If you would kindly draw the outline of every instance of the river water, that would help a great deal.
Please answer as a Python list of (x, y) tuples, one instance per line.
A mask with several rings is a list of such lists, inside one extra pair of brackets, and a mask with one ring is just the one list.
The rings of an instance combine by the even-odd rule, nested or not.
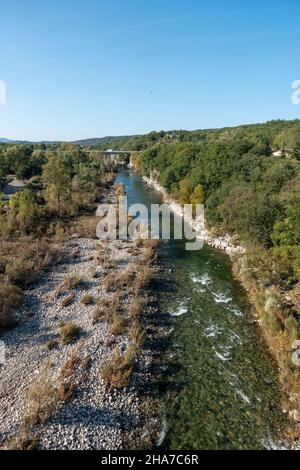
[[(206, 246), (198, 251), (186, 251), (184, 241), (172, 240), (163, 244), (161, 259), (168, 273), (169, 289), (163, 289), (160, 296), (160, 311), (168, 315), (171, 334), (169, 344), (161, 359), (161, 365), (165, 385), (162, 396), (161, 433), (158, 445), (165, 449), (259, 449), (277, 447), (285, 423), (280, 407), (280, 391), (278, 386), (276, 365), (269, 353), (258, 325), (250, 315), (245, 292), (233, 278), (230, 260), (226, 254)], [(149, 207), (153, 203), (161, 203), (161, 194), (146, 186), (141, 178), (129, 170), (121, 168), (116, 181), (125, 184), (129, 204), (142, 203)]]

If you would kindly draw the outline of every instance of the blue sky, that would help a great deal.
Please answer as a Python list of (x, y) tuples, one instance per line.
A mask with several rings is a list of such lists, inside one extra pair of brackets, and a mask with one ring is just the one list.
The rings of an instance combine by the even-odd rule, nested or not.
[(11, 0), (0, 4), (0, 79), (5, 81), (7, 89), (7, 104), (0, 106), (0, 137), (40, 140), (45, 139), (69, 140), (99, 136), (143, 133), (154, 130), (211, 128), (283, 118), (300, 118), (300, 106), (292, 105), (291, 98), (291, 82), (300, 78), (299, 60), (300, 46), (300, 4), (298, 0), (207, 1), (197, 0), (148, 0), (22, 1)]

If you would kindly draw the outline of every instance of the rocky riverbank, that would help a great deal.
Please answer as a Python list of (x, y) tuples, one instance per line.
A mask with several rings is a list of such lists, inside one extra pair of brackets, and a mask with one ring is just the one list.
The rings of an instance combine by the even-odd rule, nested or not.
[[(245, 252), (244, 248), (239, 245), (234, 243), (233, 239), (227, 234), (223, 237), (217, 237), (213, 236), (209, 230), (205, 226), (205, 220), (196, 220), (185, 216), (185, 221), (189, 223), (193, 229), (199, 234), (197, 238), (202, 240), (209, 245), (215, 248), (223, 250), (227, 253), (231, 255), (236, 254), (241, 254)], [(154, 177), (151, 174), (150, 177), (143, 177), (143, 179), (147, 185), (158, 191), (162, 193), (165, 202), (173, 213), (182, 218), (183, 218), (183, 210), (180, 204), (167, 193), (164, 187), (160, 185)]]
[[(150, 418), (151, 398), (145, 391), (151, 382), (152, 352), (144, 342), (151, 316), (156, 312), (155, 299), (147, 288), (158, 269), (152, 249), (134, 241), (103, 241), (82, 237), (75, 233), (63, 248), (63, 261), (44, 272), (35, 286), (26, 292), (23, 306), (17, 313), (19, 321), (16, 327), (0, 334), (6, 349), (5, 363), (0, 365), (0, 407), (1, 411), (0, 440), (3, 448), (25, 449), (35, 447), (42, 449), (118, 449), (135, 447), (149, 437), (149, 429), (156, 423)], [(120, 383), (124, 380), (123, 373), (128, 383), (119, 387), (108, 385), (116, 369), (120, 372), (118, 379)], [(110, 192), (106, 197), (107, 201), (112, 202), (114, 195)], [(136, 295), (145, 299), (144, 304), (138, 304)], [(130, 364), (122, 362), (122, 356), (128, 359), (130, 354)], [(112, 371), (107, 365), (115, 361), (115, 367)], [(68, 341), (68, 332), (74, 336)], [(146, 264), (149, 271), (143, 270)]]

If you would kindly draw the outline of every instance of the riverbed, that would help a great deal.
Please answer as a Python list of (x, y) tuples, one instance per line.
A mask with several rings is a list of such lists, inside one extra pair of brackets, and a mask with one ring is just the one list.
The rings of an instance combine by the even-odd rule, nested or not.
[[(265, 344), (259, 326), (251, 315), (245, 291), (233, 277), (229, 257), (224, 253), (208, 246), (198, 251), (186, 251), (184, 240), (170, 240), (163, 243), (161, 251), (161, 262), (165, 269), (166, 277), (159, 291), (160, 312), (167, 320), (167, 327), (170, 333), (168, 345), (162, 353), (160, 362), (161, 376), (158, 380), (161, 385), (160, 435), (155, 445), (165, 449), (253, 449), (276, 448), (281, 446), (281, 438), (285, 424), (284, 416), (280, 408), (280, 390), (277, 379), (278, 375), (276, 365)], [(125, 184), (129, 205), (142, 202), (149, 208), (152, 203), (161, 203), (161, 193), (147, 187), (140, 176), (123, 167), (118, 173), (117, 182)]]

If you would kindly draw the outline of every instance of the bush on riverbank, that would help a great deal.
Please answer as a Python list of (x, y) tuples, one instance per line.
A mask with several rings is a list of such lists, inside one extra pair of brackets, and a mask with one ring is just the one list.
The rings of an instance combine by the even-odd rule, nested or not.
[(7, 328), (11, 326), (15, 323), (15, 318), (13, 314), (13, 310), (21, 306), (22, 300), (22, 292), (20, 288), (16, 286), (10, 285), (11, 284), (0, 283), (0, 331)]
[(6, 277), (9, 282), (22, 288), (25, 288), (32, 284), (37, 278), (37, 273), (34, 262), (28, 261), (16, 260), (6, 265), (5, 274)]
[(128, 386), (133, 369), (135, 359), (135, 355), (130, 347), (123, 356), (117, 347), (105, 364), (100, 367), (100, 375), (106, 386), (111, 389), (118, 388), (123, 388)]

